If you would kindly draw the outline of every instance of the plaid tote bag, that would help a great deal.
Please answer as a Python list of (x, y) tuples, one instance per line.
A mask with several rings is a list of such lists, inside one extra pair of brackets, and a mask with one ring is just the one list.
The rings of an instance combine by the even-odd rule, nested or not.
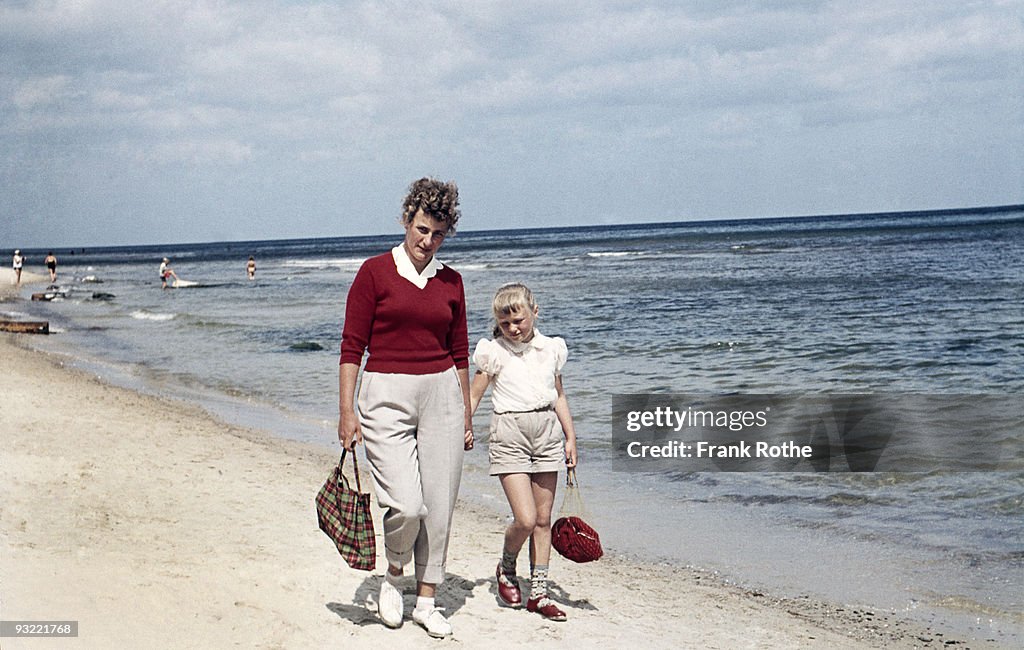
[(370, 512), (370, 495), (362, 492), (359, 475), (357, 456), (353, 450), (353, 463), (357, 486), (357, 490), (352, 490), (342, 472), (347, 450), (343, 450), (340, 460), (316, 496), (316, 504), (319, 528), (333, 540), (339, 552), (352, 569), (371, 571), (375, 568), (376, 548), (373, 524)]

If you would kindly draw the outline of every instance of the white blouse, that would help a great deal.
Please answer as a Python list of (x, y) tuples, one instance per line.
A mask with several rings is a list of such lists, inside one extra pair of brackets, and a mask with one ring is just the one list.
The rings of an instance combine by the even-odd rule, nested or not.
[(494, 378), (492, 401), (494, 410), (499, 413), (511, 411), (531, 411), (552, 406), (557, 399), (555, 377), (560, 375), (567, 358), (567, 346), (562, 338), (545, 336), (535, 329), (533, 338), (528, 343), (518, 343), (499, 336), (497, 340), (482, 339), (477, 343), (472, 360), (480, 371)]
[(400, 244), (392, 249), (392, 256), (396, 266), (396, 270), (399, 275), (411, 282), (420, 289), (424, 289), (429, 279), (433, 278), (436, 274), (444, 265), (436, 257), (432, 257), (424, 269), (422, 273), (417, 272), (402, 244)]

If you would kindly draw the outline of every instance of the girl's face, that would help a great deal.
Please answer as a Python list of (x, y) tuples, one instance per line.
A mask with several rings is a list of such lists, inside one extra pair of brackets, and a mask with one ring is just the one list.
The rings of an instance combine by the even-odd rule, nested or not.
[(504, 337), (512, 341), (521, 342), (526, 342), (532, 339), (534, 335), (534, 322), (538, 312), (536, 307), (532, 310), (521, 307), (507, 314), (496, 314), (496, 321)]

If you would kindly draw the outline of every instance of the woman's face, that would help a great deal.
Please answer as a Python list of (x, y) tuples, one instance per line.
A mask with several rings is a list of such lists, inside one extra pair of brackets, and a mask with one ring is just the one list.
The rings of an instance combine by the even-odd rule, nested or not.
[(448, 227), (446, 223), (423, 213), (422, 209), (418, 210), (410, 222), (405, 224), (406, 236), (403, 244), (407, 254), (419, 273), (423, 270), (443, 243), (448, 233)]

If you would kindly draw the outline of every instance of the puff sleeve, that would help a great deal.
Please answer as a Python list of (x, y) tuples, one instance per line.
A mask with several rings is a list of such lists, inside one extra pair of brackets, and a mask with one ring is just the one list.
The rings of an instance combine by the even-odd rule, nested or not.
[(555, 360), (555, 375), (561, 375), (563, 366), (566, 362), (568, 353), (565, 341), (560, 337), (553, 337)]
[(480, 339), (475, 348), (473, 356), (473, 361), (479, 371), (491, 376), (497, 375), (501, 369), (501, 352), (497, 343), (491, 340), (485, 339)]

